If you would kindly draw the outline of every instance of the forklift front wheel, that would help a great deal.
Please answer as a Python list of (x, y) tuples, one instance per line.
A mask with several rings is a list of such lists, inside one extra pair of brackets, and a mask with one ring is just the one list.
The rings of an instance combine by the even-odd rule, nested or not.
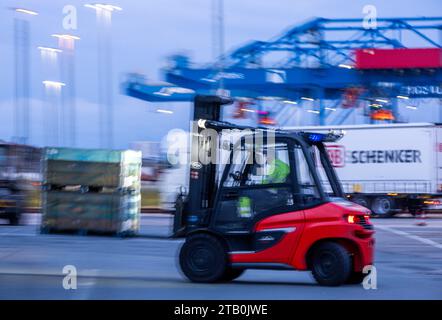
[(338, 286), (345, 283), (350, 277), (352, 270), (352, 263), (351, 258), (346, 249), (337, 243), (333, 242), (325, 242), (321, 244), (314, 250), (311, 262), (312, 273), (315, 279), (320, 285), (329, 286)]
[(215, 237), (209, 234), (199, 233), (188, 237), (182, 247), (180, 252), (179, 259), (181, 270), (188, 279), (194, 282), (212, 283), (215, 282), (222, 281), (227, 269), (228, 263), (228, 256), (224, 245)]

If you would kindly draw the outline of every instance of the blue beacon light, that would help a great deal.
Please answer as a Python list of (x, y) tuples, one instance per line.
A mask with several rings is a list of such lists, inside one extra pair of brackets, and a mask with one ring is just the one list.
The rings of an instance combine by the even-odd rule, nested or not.
[(313, 134), (309, 134), (309, 140), (313, 142), (319, 142), (323, 140), (324, 139), (324, 135), (323, 134), (311, 133)]

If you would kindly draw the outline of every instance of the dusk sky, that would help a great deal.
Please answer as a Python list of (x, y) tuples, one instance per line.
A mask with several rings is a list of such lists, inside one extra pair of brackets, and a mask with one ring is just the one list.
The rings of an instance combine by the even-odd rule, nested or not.
[[(115, 147), (127, 148), (132, 141), (149, 140), (158, 141), (172, 128), (187, 128), (190, 110), (188, 102), (167, 106), (175, 111), (173, 115), (155, 113), (157, 105), (127, 97), (120, 92), (119, 85), (125, 73), (134, 71), (142, 73), (152, 80), (161, 80), (160, 68), (165, 66), (165, 56), (178, 52), (188, 53), (194, 61), (199, 63), (208, 62), (212, 60), (211, 17), (211, 0), (118, 0), (110, 3), (123, 7), (123, 11), (114, 14), (112, 27), (113, 49), (113, 77), (115, 116)], [(40, 15), (30, 18), (32, 26), (31, 45), (32, 58), (31, 69), (31, 144), (43, 145), (43, 116), (45, 111), (42, 103), (43, 95), (43, 72), (38, 46), (57, 46), (56, 40), (49, 35), (56, 33), (66, 33), (62, 25), (63, 15), (62, 10), (65, 5), (76, 5), (78, 17), (78, 30), (72, 33), (81, 37), (76, 46), (76, 75), (78, 122), (78, 145), (84, 147), (98, 147), (97, 40), (95, 13), (83, 5), (88, 1), (28, 0), (18, 1), (0, 0), (0, 139), (10, 140), (13, 133), (12, 109), (14, 101), (13, 18), (15, 14), (8, 7), (24, 7), (38, 11)], [(225, 0), (225, 23), (226, 49), (236, 47), (251, 40), (267, 40), (291, 26), (313, 17), (335, 18), (340, 17), (362, 18), (363, 5), (371, 4), (377, 6), (378, 17), (442, 16), (442, 0), (422, 0), (418, 2), (411, 0), (370, 1), (362, 0), (275, 0), (271, 1)], [(421, 120), (427, 119), (424, 114)]]

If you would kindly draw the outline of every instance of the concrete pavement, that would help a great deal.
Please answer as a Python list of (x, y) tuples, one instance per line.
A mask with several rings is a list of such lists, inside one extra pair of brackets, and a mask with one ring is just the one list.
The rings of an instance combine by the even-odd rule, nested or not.
[[(414, 220), (409, 218), (373, 219), (377, 229), (376, 264), (378, 278), (376, 290), (366, 290), (360, 285), (351, 285), (334, 288), (319, 287), (313, 280), (308, 272), (249, 270), (235, 282), (224, 284), (191, 284), (180, 274), (176, 259), (181, 241), (166, 239), (171, 221), (169, 215), (143, 215), (141, 237), (124, 239), (109, 237), (65, 235), (38, 235), (39, 215), (25, 216), (26, 225), (16, 227), (0, 226), (0, 299), (265, 299), (442, 299), (442, 219), (429, 217), (427, 227), (414, 226)], [(64, 276), (62, 272), (65, 265), (74, 265), (78, 272), (78, 285), (76, 290), (64, 290), (62, 284)]]

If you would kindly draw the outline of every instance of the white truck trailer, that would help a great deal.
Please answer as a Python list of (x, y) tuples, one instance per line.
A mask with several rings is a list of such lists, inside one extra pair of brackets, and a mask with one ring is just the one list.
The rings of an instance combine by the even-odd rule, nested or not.
[(442, 196), (442, 124), (422, 123), (411, 123), (407, 124), (390, 124), (311, 127), (286, 127), (285, 130), (294, 130), (324, 132), (331, 130), (344, 130), (347, 134), (337, 143), (327, 145), (330, 157), (349, 199), (371, 209), (374, 214), (381, 216), (390, 216), (400, 212), (407, 211), (413, 214), (437, 208)]

